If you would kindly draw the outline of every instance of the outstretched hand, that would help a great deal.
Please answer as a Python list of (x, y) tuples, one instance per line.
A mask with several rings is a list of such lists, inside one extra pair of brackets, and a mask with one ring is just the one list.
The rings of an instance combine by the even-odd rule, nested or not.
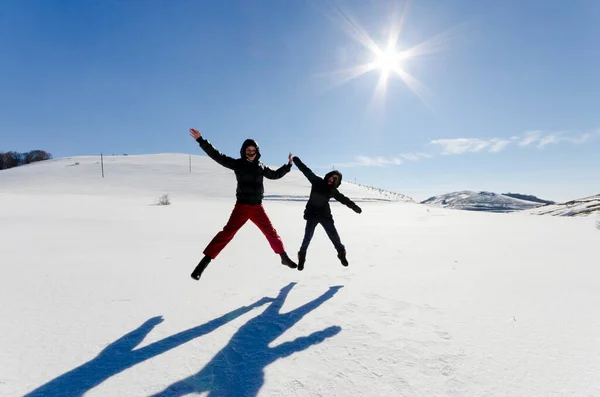
[(290, 166), (291, 165), (293, 161), (292, 156), (293, 158), (292, 153), (289, 153), (288, 157), (289, 161)]
[(161, 316), (157, 316), (147, 320), (144, 324), (145, 325), (154, 326), (159, 324), (163, 322), (164, 320), (165, 319)]
[(190, 136), (191, 136), (196, 140), (202, 136), (201, 132), (195, 129), (191, 128), (190, 129)]
[(353, 209), (356, 213), (360, 214), (362, 211), (362, 210), (359, 206), (355, 206)]

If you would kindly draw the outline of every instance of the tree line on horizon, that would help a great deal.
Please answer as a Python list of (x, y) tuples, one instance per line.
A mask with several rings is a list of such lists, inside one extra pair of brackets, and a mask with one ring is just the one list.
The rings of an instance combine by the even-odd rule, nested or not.
[(11, 168), (39, 161), (42, 161), (52, 159), (52, 155), (46, 151), (40, 150), (30, 150), (32, 151), (21, 153), (13, 151), (5, 152), (0, 152), (0, 170), (8, 169)]

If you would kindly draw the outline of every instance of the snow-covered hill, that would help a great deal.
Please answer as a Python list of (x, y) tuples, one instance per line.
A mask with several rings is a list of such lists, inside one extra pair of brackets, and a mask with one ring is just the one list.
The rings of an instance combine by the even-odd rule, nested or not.
[(474, 211), (501, 212), (511, 212), (524, 210), (538, 207), (542, 204), (538, 203), (519, 199), (491, 192), (486, 192), (460, 191), (432, 197), (422, 202), (424, 204), (439, 206), (446, 208)]
[[(168, 154), (104, 156), (102, 165), (100, 156), (82, 156), (49, 160), (0, 171), (0, 192), (60, 194), (89, 194), (111, 196), (156, 198), (167, 193), (172, 200), (183, 197), (235, 199), (236, 180), (232, 171), (221, 166), (205, 155)], [(293, 166), (292, 171), (282, 178), (274, 181), (265, 179), (265, 200), (306, 200), (310, 191), (310, 184), (303, 174)], [(339, 190), (346, 195), (356, 201), (413, 201), (410, 197), (362, 186), (343, 180)], [(276, 169), (285, 163), (269, 165)]]
[(600, 194), (591, 196), (553, 205), (548, 205), (536, 208), (527, 212), (538, 215), (569, 216), (587, 216), (593, 214), (600, 214)]

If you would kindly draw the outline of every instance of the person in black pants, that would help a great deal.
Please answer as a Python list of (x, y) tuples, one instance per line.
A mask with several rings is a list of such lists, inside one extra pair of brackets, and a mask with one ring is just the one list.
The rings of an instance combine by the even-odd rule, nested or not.
[(311, 182), (312, 186), (309, 199), (304, 210), (304, 218), (306, 221), (305, 234), (298, 255), (298, 270), (303, 270), (306, 258), (306, 252), (313, 236), (317, 225), (321, 224), (329, 237), (338, 253), (338, 258), (341, 262), (343, 266), (348, 266), (345, 247), (342, 243), (339, 235), (336, 229), (330, 207), (329, 201), (332, 197), (360, 214), (362, 211), (360, 207), (347, 197), (337, 190), (342, 181), (342, 175), (339, 171), (335, 170), (329, 172), (322, 178), (316, 176), (296, 155), (292, 159), (294, 163), (298, 168), (307, 178)]

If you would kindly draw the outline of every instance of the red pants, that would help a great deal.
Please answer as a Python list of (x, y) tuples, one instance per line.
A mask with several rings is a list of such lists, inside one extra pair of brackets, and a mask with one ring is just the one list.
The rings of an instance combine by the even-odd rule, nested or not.
[(280, 237), (275, 230), (262, 205), (235, 204), (234, 208), (227, 223), (224, 227), (212, 240), (204, 250), (204, 254), (214, 259), (231, 240), (240, 228), (250, 219), (260, 229), (267, 239), (273, 250), (277, 254), (284, 252), (284, 246)]

